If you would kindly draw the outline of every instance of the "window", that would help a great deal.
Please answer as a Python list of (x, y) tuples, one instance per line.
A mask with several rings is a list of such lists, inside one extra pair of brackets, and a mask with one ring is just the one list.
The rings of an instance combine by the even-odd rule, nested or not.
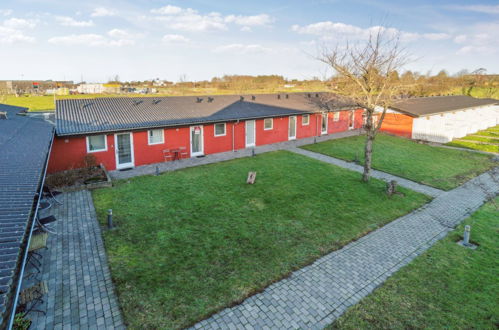
[(162, 129), (155, 129), (153, 130), (149, 130), (148, 133), (148, 144), (151, 145), (160, 144), (164, 143), (164, 130)]
[(217, 136), (225, 136), (226, 134), (226, 124), (224, 123), (218, 123), (214, 125), (215, 127), (215, 131), (214, 135)]
[(340, 112), (334, 112), (333, 119), (334, 123), (335, 122), (339, 121), (340, 116)]
[(106, 135), (94, 135), (90, 136), (87, 136), (87, 152), (94, 152), (105, 151), (107, 150), (107, 146)]
[(273, 118), (268, 118), (264, 119), (264, 130), (269, 130), (273, 129)]
[(303, 115), (302, 118), (302, 125), (307, 126), (305, 125), (309, 125), (309, 121), (310, 117), (309, 114), (305, 114), (307, 115)]

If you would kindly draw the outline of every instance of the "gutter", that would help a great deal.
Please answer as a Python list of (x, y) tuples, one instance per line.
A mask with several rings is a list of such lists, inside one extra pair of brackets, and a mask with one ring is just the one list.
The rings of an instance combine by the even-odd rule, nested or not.
[(12, 307), (11, 313), (7, 327), (8, 330), (11, 330), (13, 327), (15, 317), (15, 313), (17, 306), (25, 270), (28, 256), (28, 252), (34, 228), (35, 220), (38, 215), (38, 212), (42, 194), (42, 191), (46, 176), (51, 152), (55, 134), (54, 130), (53, 130), (46, 161), (44, 171), (38, 192), (40, 197), (38, 199), (35, 209), (34, 215), (32, 219), (31, 227), (29, 233), (25, 250), (21, 265), (21, 270), (19, 276), (17, 288), (15, 294), (15, 298)]

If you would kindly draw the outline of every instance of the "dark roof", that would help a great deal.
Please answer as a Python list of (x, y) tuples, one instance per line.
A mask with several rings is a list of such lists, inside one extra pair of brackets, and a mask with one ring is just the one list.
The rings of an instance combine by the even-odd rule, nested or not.
[(36, 197), (42, 183), (53, 133), (53, 126), (43, 120), (17, 115), (22, 108), (0, 104), (0, 112), (7, 112), (7, 119), (0, 119), (0, 273), (0, 328), (5, 328), (11, 314), (16, 294), (16, 290), (22, 280), (19, 274), (24, 257), (25, 249), (30, 232), (36, 203)]
[[(161, 97), (113, 98), (77, 99), (57, 100), (56, 105), (56, 131), (59, 136), (93, 133), (175, 126), (214, 122), (240, 120), (282, 116), (309, 113), (322, 110), (317, 104), (324, 94), (319, 93), (294, 93), (292, 94), (276, 94), (244, 95), (242, 101), (239, 95)], [(354, 107), (344, 102), (335, 104), (336, 109)]]
[(482, 99), (461, 95), (456, 95), (452, 96), (446, 96), (426, 97), (412, 98), (401, 100), (395, 103), (391, 108), (408, 114), (416, 117), (466, 109), (489, 105), (498, 104), (499, 100), (489, 99)]

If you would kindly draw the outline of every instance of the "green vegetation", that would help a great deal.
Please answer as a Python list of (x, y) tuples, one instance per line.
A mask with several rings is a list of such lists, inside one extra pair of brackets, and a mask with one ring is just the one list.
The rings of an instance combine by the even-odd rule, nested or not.
[[(460, 139), (456, 139), (446, 144), (446, 145), (451, 146), (471, 149), (483, 151), (488, 152), (499, 153), (499, 125), (485, 130), (483, 130), (471, 135), (469, 135)], [(487, 144), (492, 143), (494, 144)]]
[[(330, 328), (347, 329), (496, 329), (499, 322), (499, 289), (497, 278), (499, 270), (497, 238), (499, 227), (499, 212), (497, 208), (498, 197), (495, 204), (491, 202), (487, 203), (447, 237), (390, 278), (386, 283), (349, 310), (333, 324)], [(455, 241), (461, 240), (464, 224), (472, 225), (471, 239), (480, 245), (475, 251), (458, 246)]]
[[(481, 154), (449, 149), (439, 148), (417, 143), (410, 140), (379, 133), (374, 143), (373, 160), (373, 168), (402, 177), (438, 188), (448, 190), (456, 187), (473, 177), (493, 167), (493, 163), (490, 156)], [(312, 151), (350, 161), (358, 161), (363, 164), (365, 136), (355, 136), (304, 146), (303, 148)]]
[[(107, 209), (113, 208), (116, 229), (103, 234), (112, 275), (126, 322), (132, 328), (183, 328), (220, 309), (247, 297), (329, 252), (405, 214), (429, 201), (427, 196), (401, 188), (402, 195), (386, 196), (384, 181), (373, 180), (368, 184), (360, 183), (360, 174), (289, 152), (281, 151), (168, 173), (158, 176), (147, 176), (116, 182), (114, 187), (94, 191), (93, 196), (99, 221), (105, 223)], [(256, 183), (252, 186), (245, 183), (249, 171), (257, 171)]]

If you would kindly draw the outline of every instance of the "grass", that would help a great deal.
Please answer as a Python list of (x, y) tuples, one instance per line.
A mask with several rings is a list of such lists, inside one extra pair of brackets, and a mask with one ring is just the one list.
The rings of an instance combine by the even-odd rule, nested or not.
[[(137, 177), (128, 181), (118, 181), (114, 187), (94, 191), (93, 196), (99, 220), (104, 225), (107, 209), (112, 208), (117, 229), (103, 233), (112, 275), (126, 322), (132, 328), (182, 328), (202, 319), (222, 308), (244, 299), (295, 270), (428, 202), (429, 197), (401, 188), (403, 195), (387, 197), (384, 182), (374, 180), (367, 184), (360, 183), (360, 174), (292, 153), (281, 151), (153, 176)], [(257, 171), (256, 183), (252, 186), (245, 183), (249, 171)]]
[(488, 152), (499, 153), (499, 145), (495, 145), (480, 143), (481, 142), (485, 142), (499, 144), (499, 125), (485, 130), (480, 131), (476, 133), (457, 140), (453, 140), (445, 145), (459, 147)]
[[(493, 167), (495, 163), (491, 162), (491, 156), (463, 151), (434, 147), (423, 144), (419, 144), (411, 140), (378, 133), (374, 144), (373, 159), (373, 168), (444, 190), (449, 190), (458, 186), (475, 176)], [(350, 161), (359, 160), (362, 164), (364, 160), (363, 155), (365, 136), (355, 136), (304, 146), (303, 148), (312, 151)]]
[[(497, 236), (499, 229), (499, 209), (490, 201), (469, 218), (446, 238), (438, 243), (386, 281), (384, 285), (350, 309), (331, 326), (330, 328), (347, 329), (496, 329), (499, 322), (499, 284), (496, 277), (499, 271)], [(463, 248), (455, 243), (462, 238), (464, 224), (472, 225), (471, 238), (480, 245), (475, 251)], [(494, 201), (499, 204), (499, 197)]]

